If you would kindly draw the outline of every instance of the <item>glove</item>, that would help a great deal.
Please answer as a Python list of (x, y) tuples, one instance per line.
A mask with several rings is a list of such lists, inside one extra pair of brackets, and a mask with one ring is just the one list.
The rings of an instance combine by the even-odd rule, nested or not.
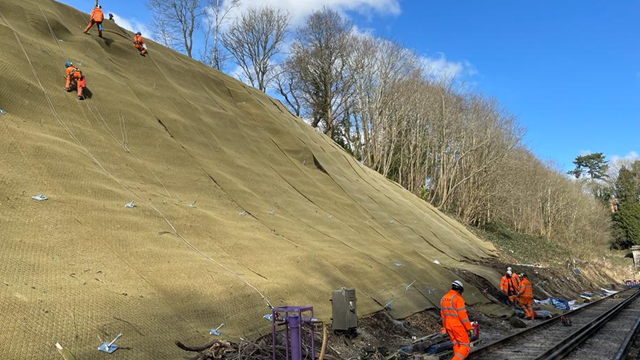
[(469, 337), (473, 337), (475, 334), (473, 329), (469, 329), (471, 330), (468, 330), (468, 335)]

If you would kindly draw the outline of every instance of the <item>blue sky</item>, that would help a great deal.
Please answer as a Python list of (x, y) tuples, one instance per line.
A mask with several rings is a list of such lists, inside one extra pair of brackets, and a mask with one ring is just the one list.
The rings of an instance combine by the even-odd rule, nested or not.
[[(456, 73), (461, 80), (490, 96), (496, 97), (508, 110), (517, 115), (520, 123), (526, 130), (525, 142), (541, 159), (554, 161), (567, 171), (572, 167), (571, 162), (576, 155), (587, 152), (603, 152), (609, 157), (637, 157), (640, 150), (640, 35), (640, 0), (597, 1), (593, 0), (548, 0), (526, 1), (500, 0), (282, 0), (244, 0), (243, 7), (265, 4), (277, 5), (290, 11), (294, 24), (299, 24), (309, 12), (325, 5), (341, 10), (351, 18), (359, 29), (399, 41), (430, 60), (436, 69)], [(118, 15), (120, 24), (149, 33), (152, 15), (144, 0), (102, 0), (103, 9)], [(88, 12), (94, 2), (89, 0), (63, 0), (67, 4)]]

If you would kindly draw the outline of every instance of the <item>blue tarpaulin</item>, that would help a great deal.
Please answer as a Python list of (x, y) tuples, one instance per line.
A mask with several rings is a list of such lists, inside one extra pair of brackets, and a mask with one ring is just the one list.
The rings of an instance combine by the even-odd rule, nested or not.
[(568, 301), (565, 300), (560, 298), (550, 298), (552, 305), (556, 308), (563, 310), (570, 310), (570, 306), (568, 302)]

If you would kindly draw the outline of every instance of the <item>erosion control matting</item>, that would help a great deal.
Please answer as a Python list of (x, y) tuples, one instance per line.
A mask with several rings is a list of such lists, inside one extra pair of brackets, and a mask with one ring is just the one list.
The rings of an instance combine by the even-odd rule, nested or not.
[[(267, 305), (313, 305), (319, 318), (330, 320), (330, 291), (344, 286), (357, 288), (359, 315), (371, 314), (387, 305), (396, 318), (436, 306), (456, 274), (448, 270), (463, 262), (480, 261), (496, 254), (494, 247), (391, 181), (360, 164), (325, 136), (290, 114), (279, 102), (227, 76), (149, 41), (150, 56), (140, 57), (130, 41), (131, 33), (106, 20), (103, 40), (93, 30), (88, 36), (82, 33), (89, 16), (50, 0), (0, 0), (0, 108), (7, 111), (0, 119), (0, 353), (2, 359), (51, 359), (57, 357), (56, 341), (80, 359), (176, 359), (183, 355), (172, 341), (200, 344), (210, 340), (209, 330), (223, 323), (222, 338), (252, 337), (268, 332), (269, 323), (261, 317), (268, 312)], [(80, 65), (90, 91), (83, 102), (63, 90), (66, 59)], [(117, 351), (111, 355), (97, 351), (97, 347), (122, 332)], [(471, 305), (488, 301), (470, 284), (464, 296)], [(49, 198), (41, 202), (31, 198), (40, 193)]]

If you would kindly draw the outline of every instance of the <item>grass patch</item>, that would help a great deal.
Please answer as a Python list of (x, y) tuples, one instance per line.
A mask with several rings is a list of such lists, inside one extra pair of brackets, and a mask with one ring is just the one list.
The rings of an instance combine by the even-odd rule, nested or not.
[(502, 253), (514, 258), (520, 263), (530, 264), (541, 263), (552, 265), (560, 265), (567, 261), (571, 251), (560, 244), (551, 240), (540, 237), (516, 232), (500, 224), (491, 223), (486, 225), (484, 229), (477, 229), (478, 235), (487, 240), (491, 241), (498, 249)]

